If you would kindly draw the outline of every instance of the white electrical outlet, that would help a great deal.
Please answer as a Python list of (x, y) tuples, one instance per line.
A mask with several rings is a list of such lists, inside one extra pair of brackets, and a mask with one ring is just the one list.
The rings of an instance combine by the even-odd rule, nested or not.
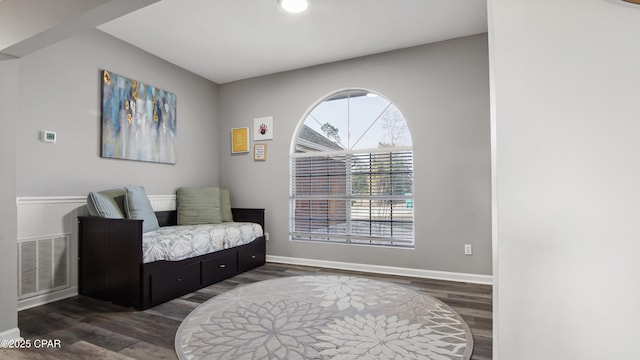
[(267, 240), (268, 242), (269, 238), (269, 233), (267, 232), (265, 232), (264, 236), (265, 234), (265, 240)]
[(464, 247), (464, 254), (467, 255), (472, 255), (472, 245), (470, 244), (465, 244)]

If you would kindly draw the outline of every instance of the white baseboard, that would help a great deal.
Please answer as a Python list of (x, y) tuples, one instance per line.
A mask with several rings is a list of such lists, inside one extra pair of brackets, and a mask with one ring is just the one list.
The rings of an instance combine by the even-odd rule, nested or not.
[(14, 328), (1, 332), (0, 333), (0, 339), (3, 340), (21, 340), (20, 332), (19, 328)]
[(266, 255), (266, 262), (319, 267), (335, 269), (394, 275), (442, 280), (492, 285), (493, 281), (492, 276), (484, 275), (425, 270), (421, 269), (394, 267), (377, 265), (353, 263), (331, 261), (301, 258)]
[(19, 311), (42, 305), (56, 301), (71, 297), (78, 295), (78, 291), (77, 287), (73, 287), (66, 289), (62, 290), (44, 294), (20, 300), (18, 300), (17, 309)]

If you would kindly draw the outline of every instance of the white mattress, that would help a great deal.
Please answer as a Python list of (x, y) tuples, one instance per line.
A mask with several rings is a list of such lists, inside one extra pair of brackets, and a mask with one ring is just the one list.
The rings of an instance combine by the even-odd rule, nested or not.
[(148, 232), (143, 235), (143, 262), (148, 263), (161, 260), (176, 261), (246, 244), (263, 235), (262, 227), (257, 223), (228, 222), (220, 224), (186, 225), (166, 226), (154, 231)]

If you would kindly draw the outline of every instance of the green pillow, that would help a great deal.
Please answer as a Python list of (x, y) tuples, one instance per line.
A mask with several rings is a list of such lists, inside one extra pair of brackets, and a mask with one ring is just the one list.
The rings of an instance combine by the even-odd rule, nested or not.
[(230, 193), (230, 189), (220, 189), (220, 207), (222, 222), (234, 222), (231, 208)]
[(111, 189), (98, 192), (90, 192), (87, 198), (87, 206), (89, 214), (93, 216), (98, 216), (104, 218), (125, 219), (124, 205), (125, 189)]
[(156, 230), (160, 228), (157, 218), (146, 193), (144, 187), (140, 186), (131, 185), (129, 186), (125, 186), (125, 209), (128, 219), (143, 219), (143, 232), (147, 232)]
[(178, 225), (213, 224), (218, 224), (222, 222), (220, 207), (220, 189), (217, 187), (183, 187), (178, 189), (176, 198), (177, 206), (177, 221)]

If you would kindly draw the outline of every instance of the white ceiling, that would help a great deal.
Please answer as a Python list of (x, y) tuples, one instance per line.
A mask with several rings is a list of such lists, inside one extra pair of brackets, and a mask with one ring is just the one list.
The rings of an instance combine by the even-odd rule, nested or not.
[(146, 51), (220, 84), (237, 80), (367, 55), (402, 48), (480, 33), (487, 32), (486, 0), (309, 0), (309, 8), (303, 14), (289, 14), (280, 9), (276, 0), (163, 0), (101, 25), (99, 29)]

